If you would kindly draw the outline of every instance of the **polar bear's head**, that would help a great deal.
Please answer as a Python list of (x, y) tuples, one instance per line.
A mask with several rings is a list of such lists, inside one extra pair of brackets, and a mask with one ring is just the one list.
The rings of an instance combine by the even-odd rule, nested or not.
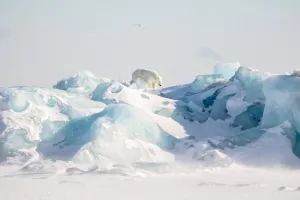
[(157, 80), (158, 86), (162, 87), (162, 78), (160, 77), (159, 76)]
[(162, 87), (162, 77), (156, 72), (155, 71), (155, 76), (156, 82), (158, 86)]

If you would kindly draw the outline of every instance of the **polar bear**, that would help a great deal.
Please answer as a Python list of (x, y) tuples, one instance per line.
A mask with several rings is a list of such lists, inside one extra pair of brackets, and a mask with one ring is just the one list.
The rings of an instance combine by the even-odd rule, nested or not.
[(161, 87), (162, 85), (162, 77), (155, 71), (147, 69), (136, 69), (132, 74), (132, 81), (131, 79), (130, 84), (132, 84), (134, 83), (139, 79), (143, 80), (148, 86), (148, 88), (155, 89), (159, 86)]

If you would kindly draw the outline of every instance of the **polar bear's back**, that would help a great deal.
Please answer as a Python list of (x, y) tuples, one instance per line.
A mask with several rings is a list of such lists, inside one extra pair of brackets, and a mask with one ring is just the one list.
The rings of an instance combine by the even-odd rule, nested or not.
[(136, 69), (132, 74), (132, 79), (135, 80), (137, 78), (142, 78), (147, 79), (151, 77), (155, 78), (159, 78), (160, 77), (158, 73), (155, 71), (148, 69)]
[(149, 74), (154, 75), (155, 75), (155, 76), (159, 74), (155, 71), (149, 69), (145, 69), (139, 68), (140, 69), (136, 69), (133, 73), (133, 74), (137, 74), (144, 75), (144, 74), (151, 75)]

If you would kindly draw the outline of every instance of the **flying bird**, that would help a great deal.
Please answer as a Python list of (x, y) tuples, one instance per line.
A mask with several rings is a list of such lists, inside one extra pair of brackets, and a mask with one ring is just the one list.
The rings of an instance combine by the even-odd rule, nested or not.
[(141, 24), (133, 24), (133, 26), (143, 27), (142, 26)]

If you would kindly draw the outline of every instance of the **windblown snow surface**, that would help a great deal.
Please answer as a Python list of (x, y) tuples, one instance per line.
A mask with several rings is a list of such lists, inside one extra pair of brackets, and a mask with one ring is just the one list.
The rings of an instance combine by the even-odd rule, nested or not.
[(98, 77), (87, 71), (80, 72), (73, 76), (59, 81), (52, 87), (47, 88), (22, 86), (18, 87), (0, 88), (0, 185), (1, 199), (9, 200), (66, 199), (78, 200), (85, 199), (181, 199), (300, 199), (300, 78), (295, 74), (275, 75), (244, 67), (234, 63), (215, 65), (214, 74), (196, 76), (191, 83), (148, 91), (141, 79), (135, 84), (130, 85), (123, 81), (113, 80)]

